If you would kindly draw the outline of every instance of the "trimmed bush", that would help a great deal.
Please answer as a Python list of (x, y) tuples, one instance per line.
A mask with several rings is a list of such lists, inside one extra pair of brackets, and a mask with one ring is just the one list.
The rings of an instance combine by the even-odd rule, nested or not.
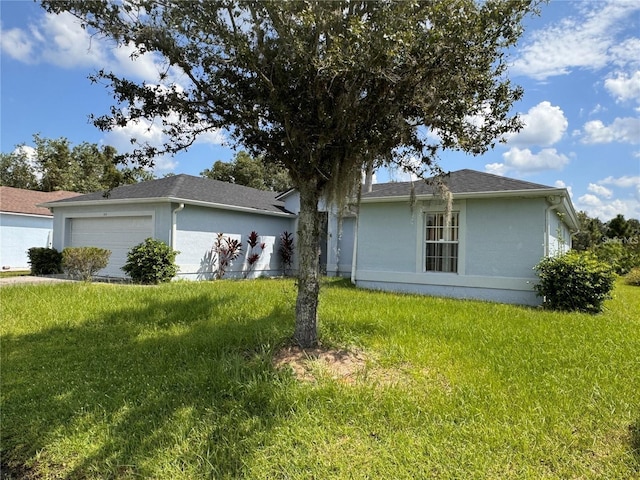
[(94, 247), (66, 247), (62, 253), (62, 268), (65, 273), (73, 278), (78, 278), (84, 281), (90, 281), (97, 272), (107, 266), (111, 254), (110, 250)]
[(27, 250), (31, 272), (34, 275), (45, 275), (62, 273), (62, 253), (53, 248), (34, 247)]
[(640, 267), (639, 267), (632, 269), (625, 277), (625, 282), (630, 285), (639, 286), (640, 286)]
[(147, 238), (144, 242), (132, 248), (127, 255), (127, 261), (121, 269), (129, 275), (134, 282), (145, 284), (157, 284), (169, 281), (176, 275), (179, 269), (175, 262), (176, 255), (180, 252), (174, 250), (164, 242), (150, 238)]
[(604, 300), (611, 298), (610, 293), (613, 289), (616, 276), (611, 266), (599, 260), (591, 253), (571, 251), (563, 255), (545, 258), (535, 267), (541, 281), (534, 287), (539, 296), (544, 297), (544, 306), (553, 310), (598, 313), (602, 311)]

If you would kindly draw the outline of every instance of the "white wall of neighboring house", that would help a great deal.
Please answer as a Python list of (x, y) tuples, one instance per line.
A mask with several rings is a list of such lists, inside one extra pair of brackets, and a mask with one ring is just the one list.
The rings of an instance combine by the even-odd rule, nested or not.
[(2, 212), (0, 216), (0, 267), (4, 270), (29, 270), (28, 249), (34, 247), (51, 247), (52, 238), (53, 218), (49, 216), (33, 215)]

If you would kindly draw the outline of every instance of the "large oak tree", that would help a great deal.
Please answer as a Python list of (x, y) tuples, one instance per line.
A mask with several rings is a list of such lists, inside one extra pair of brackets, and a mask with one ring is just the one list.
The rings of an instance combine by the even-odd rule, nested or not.
[(108, 81), (117, 102), (109, 114), (93, 119), (99, 128), (110, 129), (140, 117), (163, 122), (170, 140), (162, 149), (143, 144), (131, 155), (137, 162), (149, 162), (155, 156), (188, 148), (201, 133), (222, 127), (253, 155), (264, 154), (265, 161), (285, 165), (301, 197), (297, 242), (299, 271), (294, 339), (304, 347), (317, 343), (317, 313), (319, 286), (317, 245), (321, 218), (317, 208), (320, 197), (341, 202), (358, 186), (362, 170), (373, 162), (395, 163), (424, 174), (434, 167), (440, 149), (454, 149), (476, 154), (484, 153), (503, 134), (518, 128), (518, 119), (509, 113), (512, 105), (523, 93), (506, 78), (507, 52), (520, 36), (522, 18), (534, 9), (533, 0), (327, 1), (213, 1), (129, 0), (125, 2), (44, 0), (42, 4), (50, 12), (72, 12), (91, 31), (136, 48), (136, 53), (156, 52), (179, 76), (162, 74), (157, 84), (139, 83), (103, 70), (95, 78)]

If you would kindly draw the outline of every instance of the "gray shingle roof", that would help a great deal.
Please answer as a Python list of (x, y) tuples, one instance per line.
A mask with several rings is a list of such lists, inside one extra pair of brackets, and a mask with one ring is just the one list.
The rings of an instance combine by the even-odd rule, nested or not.
[[(443, 180), (453, 194), (463, 194), (536, 190), (548, 190), (554, 188), (548, 186), (467, 169), (450, 172), (444, 176)], [(396, 182), (380, 184), (374, 184), (371, 192), (362, 193), (362, 198), (402, 197), (409, 195), (413, 184), (416, 196), (425, 195), (432, 195), (437, 193), (436, 186), (428, 181), (418, 181), (414, 182)]]
[(158, 199), (170, 198), (188, 201), (216, 204), (260, 210), (265, 212), (288, 213), (284, 206), (284, 202), (276, 199), (277, 193), (259, 190), (252, 188), (215, 180), (183, 174), (179, 174), (155, 180), (117, 187), (107, 192), (97, 192), (51, 203), (51, 207), (66, 205), (71, 205), (78, 202), (95, 202), (115, 200)]

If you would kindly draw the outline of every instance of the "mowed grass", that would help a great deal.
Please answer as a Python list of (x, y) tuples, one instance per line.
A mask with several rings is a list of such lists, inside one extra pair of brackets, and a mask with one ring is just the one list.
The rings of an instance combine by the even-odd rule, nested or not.
[(274, 368), (272, 358), (293, 333), (295, 284), (287, 279), (169, 284), (156, 287), (96, 284), (21, 285), (1, 288), (1, 451), (3, 467), (30, 478), (91, 478), (226, 479), (463, 478), (640, 479), (640, 289), (619, 283), (603, 315), (553, 313), (530, 308), (357, 290), (340, 280), (325, 280), (321, 294), (320, 329), (323, 345), (356, 350), (367, 359), (366, 367), (348, 382), (317, 369), (315, 382), (298, 381), (290, 370)]

